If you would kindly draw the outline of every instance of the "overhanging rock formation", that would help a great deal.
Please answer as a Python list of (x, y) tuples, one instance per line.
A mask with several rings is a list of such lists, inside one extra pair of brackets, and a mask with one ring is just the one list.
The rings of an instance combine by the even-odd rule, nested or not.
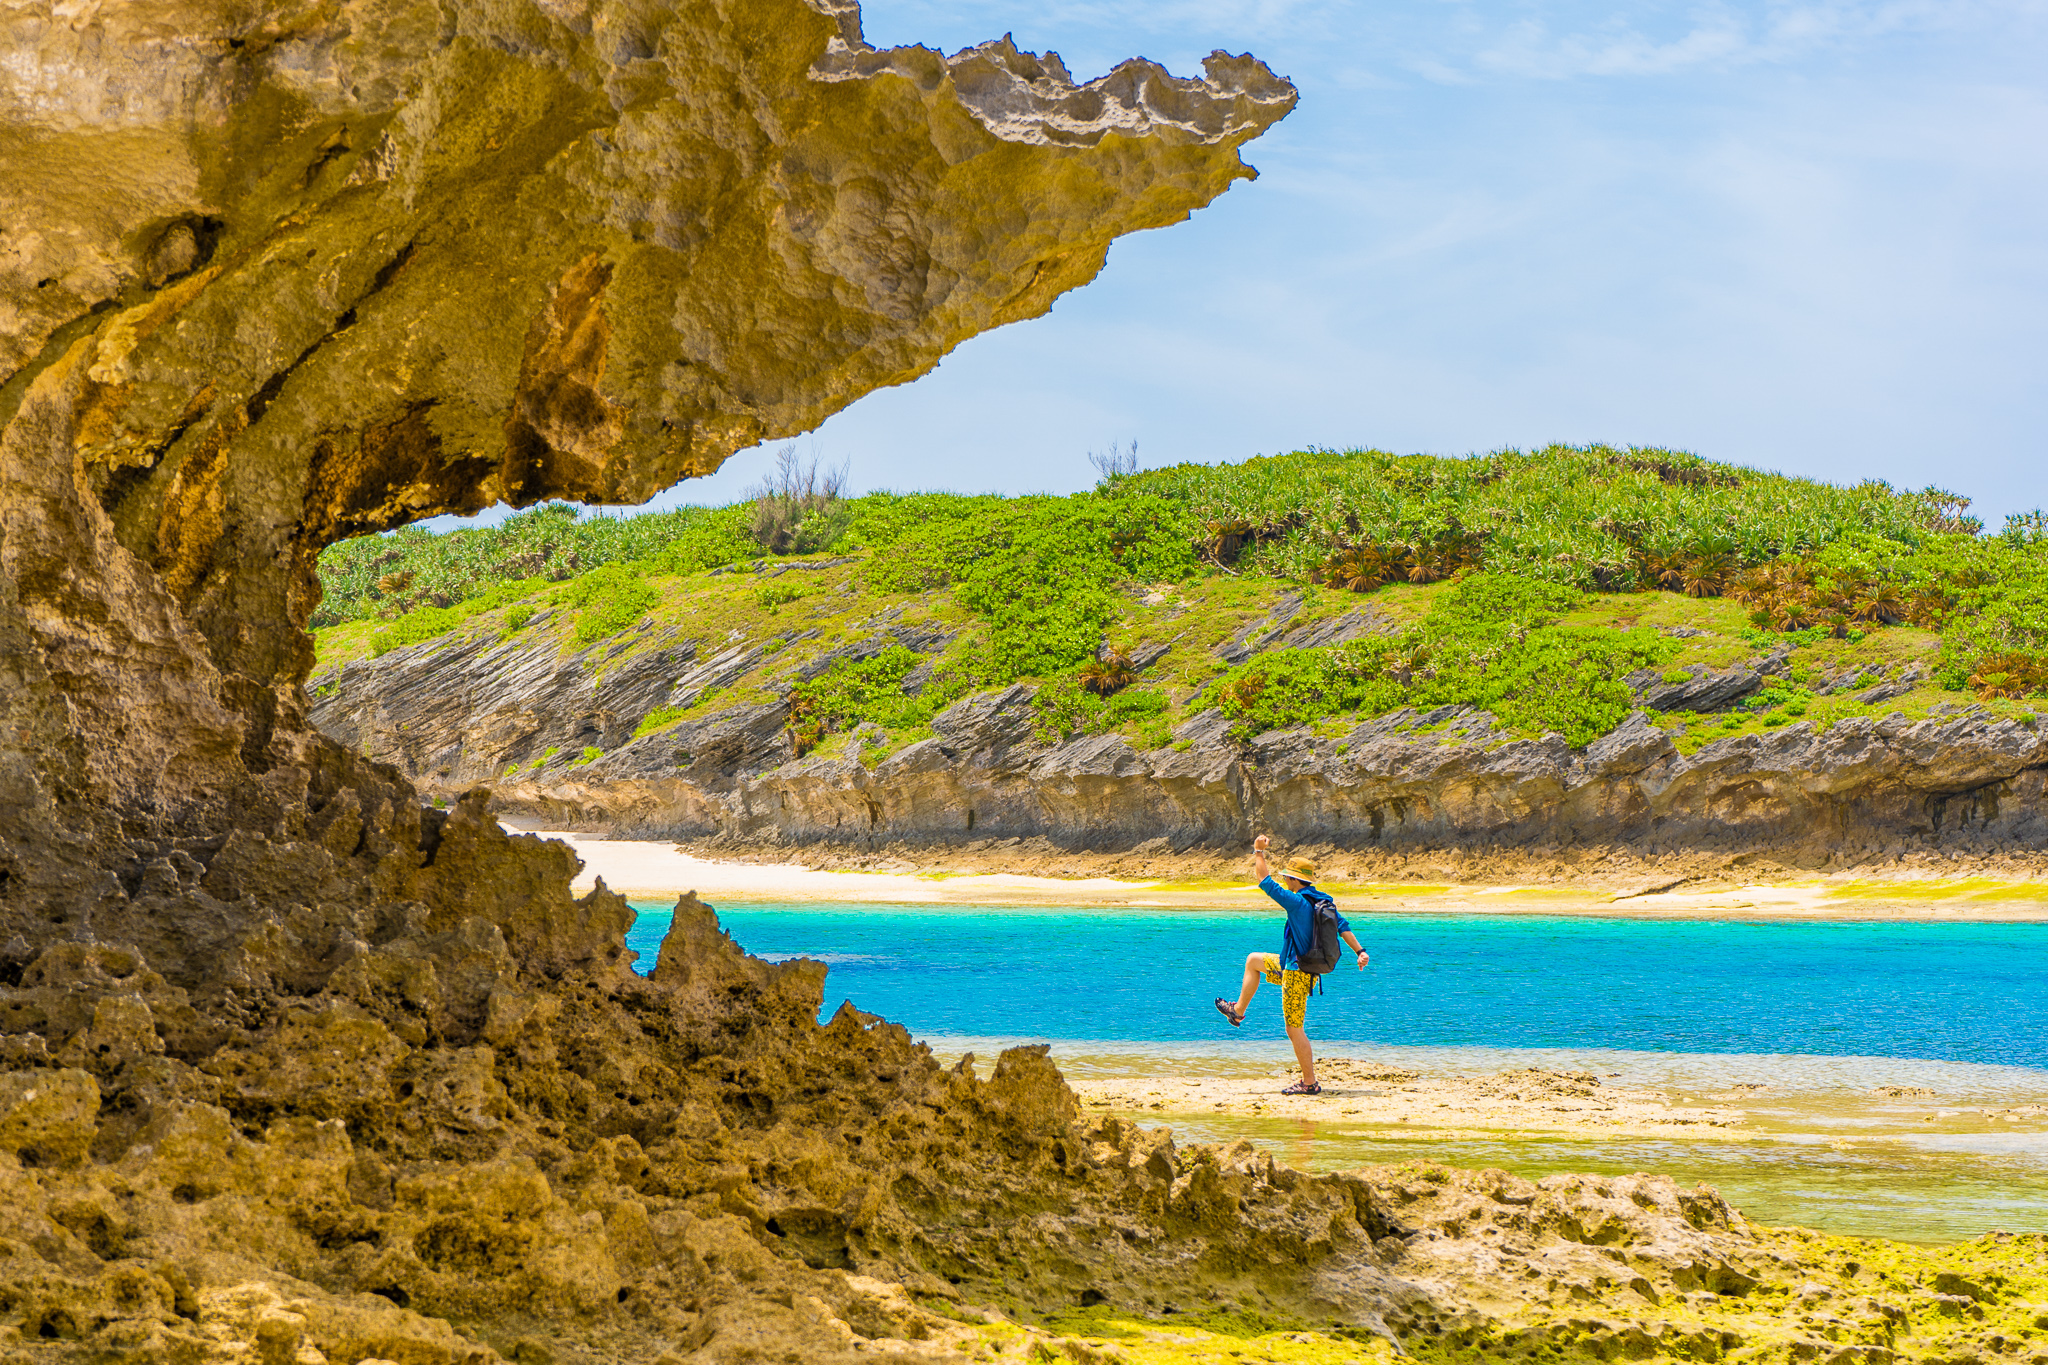
[(810, 0), (661, 4), (355, 2), (250, 6), (113, 2), (9, 6), (0, 87), (0, 633), (9, 665), (0, 689), (0, 874), (12, 932), (36, 949), (106, 891), (102, 871), (134, 862), (129, 840), (222, 835), (252, 809), (314, 811), (357, 778), (303, 723), (316, 554), (334, 540), (436, 514), (560, 497), (627, 503), (717, 467), (734, 449), (806, 430), (868, 391), (917, 377), (967, 336), (1036, 314), (1097, 272), (1115, 236), (1178, 221), (1250, 172), (1236, 150), (1289, 110), (1295, 91), (1254, 60), (1217, 54), (1197, 80), (1137, 60), (1078, 88), (1059, 63), (997, 41), (955, 56), (866, 45), (856, 5)]
[[(882, 1115), (921, 1149), (928, 1097), (946, 1092), (976, 1136), (1010, 1155), (959, 1187), (1025, 1189), (1066, 1138), (1073, 1103), (1045, 1064), (1019, 1060), (994, 1084), (944, 1076), (899, 1032), (817, 1028), (818, 974), (745, 960), (688, 906), (651, 982), (626, 970), (627, 907), (605, 891), (572, 901), (567, 850), (503, 835), (478, 803), (428, 810), (401, 776), (321, 738), (304, 720), (315, 558), (332, 541), (438, 513), (563, 497), (630, 503), (929, 368), (966, 337), (1038, 313), (1098, 271), (1115, 236), (1178, 221), (1248, 174), (1236, 150), (1292, 107), (1294, 91), (1253, 59), (1216, 55), (1198, 80), (1137, 60), (1088, 85), (1004, 40), (955, 56), (868, 47), (850, 3), (344, 0), (320, 4), (15, 0), (0, 10), (0, 1354), (25, 1339), (90, 1358), (487, 1361), (492, 1351), (653, 1359), (665, 1349), (742, 1355), (759, 1338), (822, 1361), (865, 1336), (920, 1335), (928, 1316), (879, 1283), (833, 1310), (793, 1292), (780, 1265), (932, 1278)], [(963, 1204), (931, 1169), (931, 1208)], [(558, 1346), (519, 1348), (517, 1321)]]

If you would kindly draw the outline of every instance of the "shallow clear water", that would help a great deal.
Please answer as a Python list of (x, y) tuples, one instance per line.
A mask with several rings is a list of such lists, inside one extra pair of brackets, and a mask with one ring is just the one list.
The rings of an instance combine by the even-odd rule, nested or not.
[[(2048, 1065), (2048, 924), (1721, 921), (1405, 915), (1355, 918), (1352, 925), (1373, 958), (1366, 974), (1341, 969), (1310, 1008), (1311, 1033), (1318, 1038), (1400, 1045), (1599, 1048), (1698, 1053), (1788, 1053)], [(1163, 1042), (1216, 1038), (1223, 1026), (1210, 1001), (1235, 994), (1246, 952), (1279, 949), (1278, 914), (812, 906), (722, 910), (721, 921), (743, 948), (765, 957), (809, 956), (829, 963), (825, 1013), (846, 999), (924, 1034)], [(668, 909), (647, 906), (630, 940), (650, 967)], [(1260, 1001), (1247, 1028), (1278, 1037), (1277, 1004)]]
[[(1661, 1088), (1677, 1102), (1727, 1104), (1731, 1086), (1769, 1086), (1767, 1093), (1739, 1099), (1751, 1135), (1732, 1143), (1621, 1139), (1392, 1139), (1348, 1130), (1341, 1121), (1306, 1122), (1163, 1112), (1141, 1116), (1193, 1141), (1247, 1137), (1302, 1168), (1331, 1169), (1421, 1156), (1522, 1172), (1656, 1170), (1714, 1184), (1754, 1218), (1859, 1233), (1942, 1241), (1991, 1229), (2048, 1230), (2048, 1132), (1982, 1117), (1980, 1109), (2048, 1101), (2048, 924), (1611, 919), (1406, 914), (1352, 919), (1373, 960), (1368, 972), (1340, 971), (1309, 1009), (1319, 1056), (1350, 1056), (1431, 1071), (1543, 1066), (1597, 1072), (1613, 1084)], [(1228, 1029), (1209, 1001), (1235, 992), (1245, 952), (1279, 948), (1277, 912), (803, 906), (724, 909), (720, 919), (742, 948), (768, 958), (811, 957), (829, 964), (824, 1016), (845, 1001), (903, 1024), (947, 1059), (971, 1050), (983, 1058), (1020, 1041), (1048, 1041), (1069, 1074), (1272, 1074), (1289, 1060), (1274, 990), (1263, 991), (1242, 1031)], [(651, 969), (669, 907), (644, 904), (629, 942)], [(1923, 1086), (1934, 1098), (1878, 1096), (1877, 1086)]]

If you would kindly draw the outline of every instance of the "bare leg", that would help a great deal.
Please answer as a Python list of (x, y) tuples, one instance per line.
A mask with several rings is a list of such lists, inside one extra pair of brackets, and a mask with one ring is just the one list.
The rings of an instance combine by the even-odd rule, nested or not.
[(1311, 1045), (1302, 1027), (1289, 1025), (1286, 1031), (1299, 1065), (1303, 1085), (1312, 1085), (1316, 1083)]
[(1245, 970), (1237, 1010), (1240, 1016), (1245, 1015), (1260, 985), (1268, 953), (1255, 952), (1248, 955), (1245, 962)]

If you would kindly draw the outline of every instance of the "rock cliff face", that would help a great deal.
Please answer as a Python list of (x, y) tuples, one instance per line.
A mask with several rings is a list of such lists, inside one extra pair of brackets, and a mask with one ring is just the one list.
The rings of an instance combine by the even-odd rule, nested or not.
[[(429, 642), (341, 669), (312, 716), (343, 744), (400, 766), (426, 789), (450, 798), (518, 763), (527, 770), (494, 781), (498, 808), (549, 823), (628, 837), (723, 839), (743, 843), (964, 846), (1036, 838), (1069, 850), (1240, 848), (1257, 830), (1323, 850), (1426, 854), (1433, 851), (1622, 846), (1663, 854), (1804, 850), (1858, 859), (1925, 847), (1984, 852), (2047, 847), (2048, 738), (2039, 729), (1963, 710), (1914, 722), (1896, 714), (1726, 738), (1683, 755), (1645, 709), (1587, 748), (1503, 735), (1488, 715), (1461, 708), (1387, 714), (1343, 734), (1277, 731), (1237, 743), (1214, 711), (1182, 725), (1172, 746), (1140, 751), (1119, 735), (1042, 740), (1027, 684), (964, 699), (935, 718), (936, 736), (867, 763), (858, 744), (836, 758), (794, 758), (780, 702), (742, 705), (634, 738), (648, 711), (759, 661), (744, 641), (708, 660), (688, 646), (635, 648), (601, 669), (546, 642)], [(1678, 686), (1653, 671), (1640, 680), (1645, 708), (1695, 704), (1697, 693), (1759, 684), (1754, 670), (1728, 669)], [(529, 765), (538, 754), (602, 749), (595, 761)], [(866, 648), (895, 642), (929, 650), (943, 641), (879, 633)]]
[[(944, 1296), (950, 1280), (1014, 1283), (1020, 1306), (1068, 1295), (1076, 1264), (1018, 1215), (1014, 1266), (961, 1230), (1079, 1161), (1070, 1102), (1041, 1058), (1013, 1057), (990, 1083), (942, 1075), (897, 1030), (816, 1023), (819, 969), (752, 963), (687, 905), (653, 981), (626, 970), (623, 903), (605, 892), (572, 900), (565, 849), (504, 836), (476, 802), (435, 812), (398, 771), (333, 744), (304, 721), (315, 557), (334, 539), (436, 513), (563, 496), (630, 502), (929, 367), (966, 336), (1035, 313), (1094, 273), (1117, 234), (1177, 221), (1247, 174), (1236, 149), (1289, 109), (1294, 92), (1251, 59), (1218, 55), (1191, 81), (1137, 61), (1088, 86), (1004, 41), (954, 56), (867, 47), (853, 5), (777, 0), (724, 3), (27, 4), (8, 7), (0, 63), (0, 1271), (0, 1355), (105, 1360), (421, 1361), (778, 1353), (834, 1360), (869, 1338), (926, 1336), (929, 1314), (858, 1266)], [(897, 1142), (954, 1153), (920, 1172), (883, 1152)]]

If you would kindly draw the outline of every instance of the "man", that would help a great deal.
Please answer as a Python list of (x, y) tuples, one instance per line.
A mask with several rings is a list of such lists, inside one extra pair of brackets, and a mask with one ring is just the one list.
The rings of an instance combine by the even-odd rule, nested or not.
[[(1262, 979), (1282, 987), (1283, 1020), (1301, 1071), (1301, 1079), (1280, 1093), (1291, 1095), (1317, 1095), (1322, 1092), (1315, 1076), (1312, 1050), (1304, 1030), (1306, 1001), (1315, 976), (1298, 968), (1300, 954), (1313, 945), (1315, 903), (1331, 901), (1313, 886), (1315, 867), (1303, 859), (1289, 859), (1276, 878), (1268, 861), (1269, 836), (1259, 835), (1254, 842), (1253, 865), (1261, 889), (1287, 912), (1281, 954), (1255, 952), (1247, 956), (1240, 997), (1235, 1004), (1219, 996), (1214, 1005), (1234, 1027), (1241, 1025)], [(1339, 913), (1337, 922), (1342, 938), (1355, 955), (1358, 967), (1363, 972), (1370, 958), (1351, 931), (1348, 922)]]

